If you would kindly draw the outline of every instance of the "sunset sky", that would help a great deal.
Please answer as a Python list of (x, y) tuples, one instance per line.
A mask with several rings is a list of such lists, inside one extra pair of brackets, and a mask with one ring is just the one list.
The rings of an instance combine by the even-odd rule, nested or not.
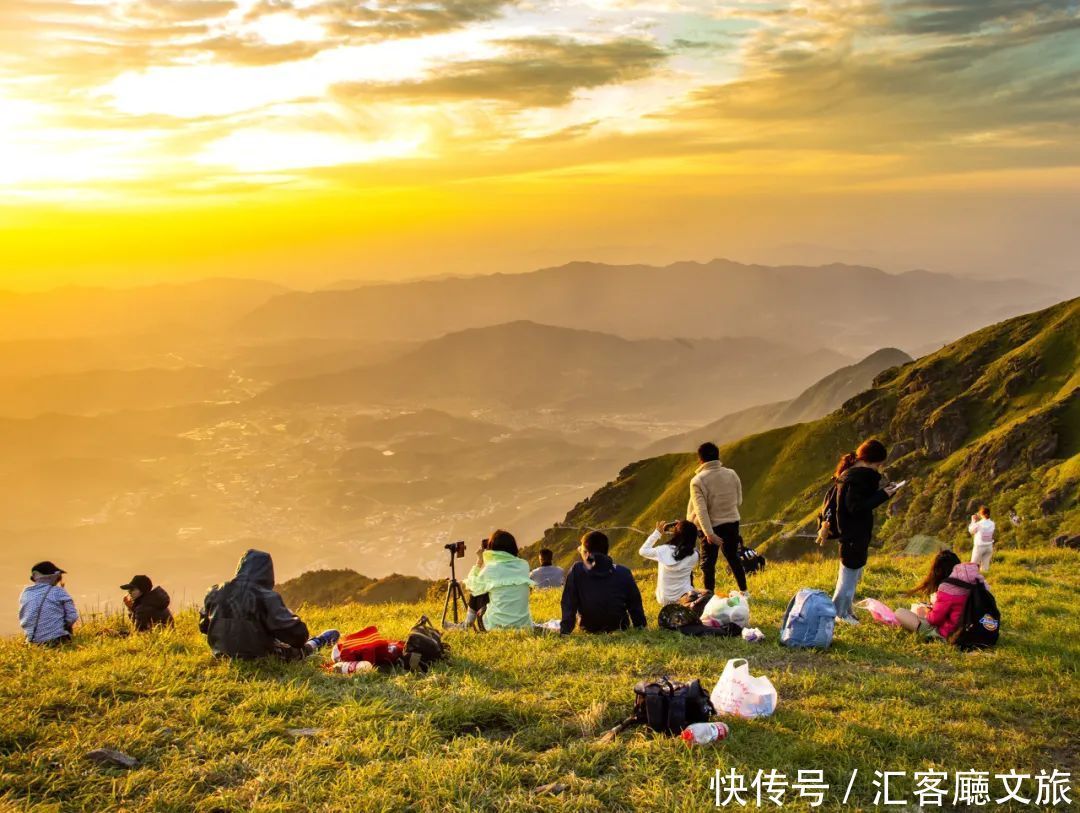
[(0, 0), (0, 287), (244, 275), (315, 285), (340, 280), (525, 270), (575, 259), (656, 262), (717, 257), (766, 262), (866, 262), (897, 271), (916, 267), (1067, 282), (1077, 278), (1080, 223), (1080, 17), (1077, 0), (735, 0), (557, 0), (548, 3), (489, 0)]

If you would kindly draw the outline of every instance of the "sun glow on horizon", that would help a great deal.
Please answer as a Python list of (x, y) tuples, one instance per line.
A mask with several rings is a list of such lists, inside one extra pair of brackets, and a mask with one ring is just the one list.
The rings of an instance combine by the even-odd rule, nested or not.
[[(72, 207), (211, 212), (228, 200), (253, 210), (310, 206), (309, 193), (376, 201), (407, 192), (417, 211), (431, 211), (430, 231), (455, 221), (476, 246), (493, 240), (512, 252), (510, 210), (525, 218), (522, 196), (532, 194), (535, 211), (557, 211), (549, 201), (569, 200), (607, 244), (629, 243), (669, 200), (690, 195), (715, 211), (758, 212), (753, 230), (803, 196), (841, 195), (841, 209), (866, 212), (851, 196), (873, 190), (896, 195), (939, 187), (990, 189), (1002, 199), (1031, 188), (1074, 197), (1080, 157), (1074, 77), (1080, 68), (1080, 16), (1075, 3), (1050, 3), (1033, 10), (1020, 0), (978, 7), (949, 0), (873, 0), (839, 7), (831, 0), (678, 0), (570, 0), (550, 9), (496, 0), (400, 0), (392, 4), (341, 4), (331, 0), (170, 0), (57, 0), (46, 6), (20, 2), (0, 9), (0, 229), (14, 217), (3, 205), (41, 204), (39, 224)], [(808, 242), (821, 225), (809, 209), (784, 226)], [(513, 208), (494, 204), (488, 222), (465, 222), (484, 198), (515, 200)], [(611, 197), (631, 189), (642, 198), (632, 223), (619, 214), (629, 203)], [(0, 260), (35, 264), (34, 251), (19, 249)], [(117, 219), (116, 245), (123, 246), (126, 227)], [(470, 207), (449, 203), (469, 189)], [(866, 228), (846, 228), (860, 240)]]

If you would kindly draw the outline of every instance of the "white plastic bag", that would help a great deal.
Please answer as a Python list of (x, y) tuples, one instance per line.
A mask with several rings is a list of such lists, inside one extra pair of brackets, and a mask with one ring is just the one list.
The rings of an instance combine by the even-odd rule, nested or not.
[(746, 718), (751, 718), (771, 715), (775, 709), (778, 701), (778, 692), (766, 676), (751, 677), (746, 659), (731, 659), (727, 663), (721, 676), (711, 695), (711, 701), (719, 714), (732, 714)]
[(747, 599), (736, 591), (732, 591), (729, 595), (724, 597), (715, 595), (708, 601), (703, 610), (702, 616), (714, 619), (722, 623), (733, 623), (745, 628), (749, 623), (750, 615)]

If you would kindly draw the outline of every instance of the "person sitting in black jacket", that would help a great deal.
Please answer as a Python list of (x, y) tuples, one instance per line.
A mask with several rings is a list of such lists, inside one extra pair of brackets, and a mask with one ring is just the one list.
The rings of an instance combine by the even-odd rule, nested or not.
[(609, 541), (606, 535), (598, 531), (593, 531), (582, 537), (580, 551), (582, 561), (575, 564), (567, 573), (561, 601), (562, 613), (561, 634), (571, 634), (580, 617), (580, 627), (587, 632), (611, 632), (628, 629), (632, 624), (635, 628), (646, 628), (646, 621), (640, 591), (632, 573), (628, 568), (615, 564), (608, 555)]
[(155, 626), (172, 627), (174, 622), (170, 608), (170, 598), (166, 591), (159, 586), (155, 588), (148, 576), (136, 575), (127, 584), (121, 585), (120, 589), (127, 591), (128, 595), (124, 597), (124, 603), (136, 631), (140, 632), (149, 631)]
[(308, 629), (304, 622), (286, 607), (281, 596), (273, 590), (275, 579), (272, 559), (269, 553), (249, 549), (241, 558), (234, 578), (219, 586), (215, 585), (206, 595), (199, 625), (215, 655), (244, 659), (275, 655), (285, 660), (299, 660), (313, 653), (323, 646), (335, 643), (339, 637), (337, 630), (328, 630), (310, 640)]

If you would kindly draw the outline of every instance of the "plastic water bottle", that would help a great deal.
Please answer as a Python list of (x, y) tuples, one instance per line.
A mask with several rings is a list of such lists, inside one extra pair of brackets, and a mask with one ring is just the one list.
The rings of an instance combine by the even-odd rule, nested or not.
[(373, 670), (375, 665), (367, 661), (342, 661), (334, 664), (332, 668), (334, 672), (344, 675), (352, 675)]
[(693, 723), (684, 729), (680, 736), (689, 745), (704, 745), (726, 739), (730, 733), (727, 725), (722, 722)]

